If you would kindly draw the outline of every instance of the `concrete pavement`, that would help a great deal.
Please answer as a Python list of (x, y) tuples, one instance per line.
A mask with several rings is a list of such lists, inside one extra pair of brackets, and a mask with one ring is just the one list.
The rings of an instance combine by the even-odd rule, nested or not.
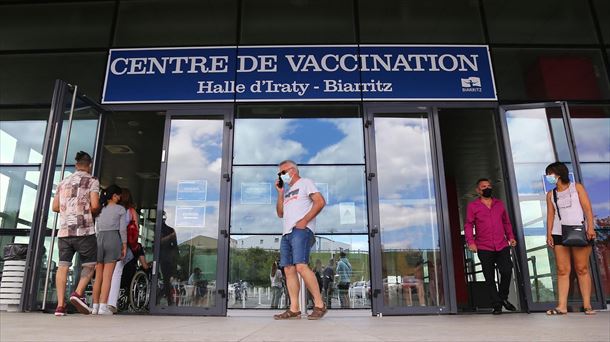
[(352, 341), (547, 341), (610, 341), (610, 315), (608, 311), (600, 312), (595, 316), (586, 316), (581, 313), (571, 313), (566, 316), (548, 317), (542, 313), (528, 314), (505, 314), (498, 316), (487, 314), (429, 316), (371, 317), (367, 311), (330, 311), (325, 318), (319, 321), (298, 320), (286, 321), (273, 321), (270, 311), (229, 311), (229, 317), (156, 316), (145, 315), (85, 316), (76, 314), (63, 317), (55, 317), (51, 314), (35, 313), (0, 313), (0, 341), (154, 341)]

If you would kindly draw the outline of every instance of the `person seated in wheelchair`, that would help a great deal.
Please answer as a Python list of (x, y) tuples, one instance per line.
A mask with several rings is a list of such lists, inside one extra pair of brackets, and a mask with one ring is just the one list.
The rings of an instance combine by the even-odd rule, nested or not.
[(138, 242), (138, 248), (134, 251), (130, 249), (130, 252), (133, 253), (133, 257), (125, 264), (121, 280), (121, 288), (128, 292), (132, 280), (134, 276), (137, 271), (138, 261), (142, 269), (147, 273), (150, 269), (150, 264), (146, 260), (143, 246)]
[(193, 271), (188, 280), (188, 285), (194, 286), (194, 294), (196, 305), (200, 305), (202, 301), (207, 293), (207, 286), (208, 282), (204, 277), (199, 267), (196, 267)]

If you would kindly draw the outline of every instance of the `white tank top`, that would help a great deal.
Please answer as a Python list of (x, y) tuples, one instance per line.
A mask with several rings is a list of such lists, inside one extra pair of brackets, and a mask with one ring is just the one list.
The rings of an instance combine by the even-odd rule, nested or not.
[[(570, 183), (568, 189), (561, 191), (557, 191), (557, 206), (555, 203), (552, 192), (551, 195), (551, 199), (555, 208), (555, 216), (553, 224), (552, 233), (554, 235), (562, 235), (561, 225), (580, 225), (584, 220), (584, 213), (580, 203), (579, 197), (574, 183)], [(559, 219), (558, 210), (561, 212), (561, 220)]]

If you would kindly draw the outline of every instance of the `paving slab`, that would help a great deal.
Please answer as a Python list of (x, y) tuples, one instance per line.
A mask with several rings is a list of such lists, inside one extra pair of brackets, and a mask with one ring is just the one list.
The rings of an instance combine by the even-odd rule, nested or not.
[(141, 315), (87, 316), (77, 314), (60, 317), (42, 313), (0, 313), (0, 342), (21, 341), (241, 341), (301, 341), (305, 342), (330, 341), (543, 341), (585, 341), (589, 342), (610, 341), (610, 311), (598, 312), (597, 316), (586, 316), (581, 313), (571, 313), (565, 316), (549, 317), (542, 313), (526, 314), (505, 314), (498, 316), (486, 314), (415, 316), (395, 316), (373, 317), (364, 312), (342, 311), (331, 311), (320, 321), (297, 320), (285, 321), (273, 321), (271, 311), (229, 311), (228, 317), (164, 316)]

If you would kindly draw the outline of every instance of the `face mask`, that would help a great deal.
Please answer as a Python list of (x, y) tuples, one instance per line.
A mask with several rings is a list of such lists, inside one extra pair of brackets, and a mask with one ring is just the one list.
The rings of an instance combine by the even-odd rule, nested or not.
[(288, 174), (290, 173), (288, 173), (281, 175), (281, 177), (282, 181), (286, 184), (290, 184), (290, 183), (292, 179), (292, 177)]
[(553, 185), (557, 184), (557, 177), (556, 179), (555, 175), (546, 175), (545, 178), (546, 176), (546, 181), (549, 183)]
[(487, 188), (482, 190), (482, 196), (486, 198), (490, 198), (492, 195), (492, 188)]

